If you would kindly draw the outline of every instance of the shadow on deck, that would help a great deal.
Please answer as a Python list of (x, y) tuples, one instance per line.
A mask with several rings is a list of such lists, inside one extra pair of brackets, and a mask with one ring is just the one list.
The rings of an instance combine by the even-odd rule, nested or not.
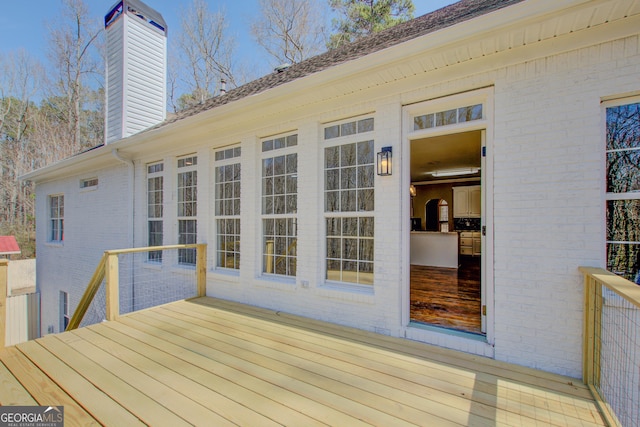
[(143, 425), (230, 425), (253, 426), (285, 425), (298, 426), (419, 425), (426, 426), (470, 425), (475, 426), (518, 425), (592, 426), (604, 425), (590, 391), (578, 380), (435, 347), (240, 304), (205, 297), (166, 305), (124, 316), (117, 320), (46, 337), (0, 351), (0, 404), (5, 405), (64, 405), (66, 424)]

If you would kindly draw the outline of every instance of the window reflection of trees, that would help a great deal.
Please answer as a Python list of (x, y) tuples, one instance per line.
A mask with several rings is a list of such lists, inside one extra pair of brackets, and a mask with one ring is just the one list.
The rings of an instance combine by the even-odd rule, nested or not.
[(607, 130), (607, 192), (609, 193), (607, 205), (607, 268), (611, 271), (633, 280), (638, 268), (640, 253), (640, 103), (636, 103), (607, 108), (606, 116)]
[(371, 213), (374, 209), (374, 190), (375, 168), (374, 144), (371, 140), (339, 145), (325, 148), (325, 212), (358, 212), (359, 216), (347, 217), (326, 217), (327, 249), (326, 259), (327, 265), (327, 280), (373, 285), (373, 263), (374, 237), (373, 216), (363, 216), (364, 213)]

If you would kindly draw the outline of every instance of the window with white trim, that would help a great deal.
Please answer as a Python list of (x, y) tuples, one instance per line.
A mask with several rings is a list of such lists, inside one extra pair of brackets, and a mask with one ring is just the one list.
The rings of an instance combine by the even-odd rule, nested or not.
[(82, 179), (80, 183), (80, 188), (83, 189), (95, 188), (97, 187), (99, 182), (97, 177), (93, 177), (93, 178)]
[(64, 195), (51, 195), (49, 198), (49, 242), (63, 242), (64, 238)]
[[(178, 159), (177, 166), (178, 171), (177, 178), (177, 190), (178, 244), (192, 244), (197, 243), (197, 156), (192, 155), (183, 157)], [(192, 265), (196, 265), (196, 248), (178, 249), (178, 262), (181, 264)]]
[(324, 150), (324, 186), (326, 257), (326, 280), (367, 285), (373, 285), (374, 259), (374, 201), (375, 153), (373, 135), (374, 125), (373, 118), (363, 118), (324, 127), (324, 138), (327, 143)]
[(262, 140), (262, 216), (263, 238), (263, 273), (288, 276), (296, 276), (297, 258), (297, 177), (298, 171), (297, 134)]
[(607, 202), (606, 219), (606, 245), (607, 269), (630, 280), (640, 284), (640, 98), (633, 100), (620, 100), (609, 104), (606, 109), (606, 198)]
[(240, 145), (215, 151), (214, 174), (215, 184), (215, 212), (214, 216), (216, 227), (216, 267), (220, 268), (238, 270), (240, 266), (240, 205), (241, 183), (241, 166), (240, 162), (241, 150)]
[(60, 332), (65, 331), (70, 321), (69, 297), (69, 293), (61, 290), (59, 295), (60, 317)]
[[(163, 196), (164, 178), (163, 174), (164, 168), (162, 162), (147, 164), (147, 207), (148, 239), (148, 246), (163, 246)], [(162, 262), (162, 251), (148, 251), (148, 261)]]

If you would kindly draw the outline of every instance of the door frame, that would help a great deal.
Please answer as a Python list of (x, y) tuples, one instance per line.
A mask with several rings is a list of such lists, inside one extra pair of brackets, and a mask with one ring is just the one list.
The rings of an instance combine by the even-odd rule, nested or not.
[[(485, 231), (481, 239), (482, 264), (481, 269), (481, 294), (482, 304), (486, 309), (486, 315), (481, 314), (482, 326), (487, 344), (493, 345), (495, 340), (494, 283), (493, 206), (493, 133), (494, 116), (493, 87), (485, 88), (403, 106), (402, 111), (402, 122), (401, 171), (402, 189), (408, 189), (410, 185), (410, 147), (413, 140), (477, 130), (481, 130), (481, 144), (483, 152), (481, 159), (481, 184), (482, 192), (481, 215), (481, 225)], [(410, 320), (410, 233), (411, 229), (410, 210), (411, 197), (409, 191), (402, 191), (402, 258), (401, 315), (402, 326), (405, 330), (405, 335), (417, 336), (413, 334), (408, 334), (406, 330), (414, 327)], [(413, 130), (413, 116), (432, 113), (477, 104), (483, 104), (483, 119), (420, 130)], [(429, 342), (431, 334), (426, 334), (424, 340)], [(446, 335), (448, 330), (439, 328)], [(450, 332), (460, 337), (460, 333)], [(441, 341), (435, 337), (433, 341)]]

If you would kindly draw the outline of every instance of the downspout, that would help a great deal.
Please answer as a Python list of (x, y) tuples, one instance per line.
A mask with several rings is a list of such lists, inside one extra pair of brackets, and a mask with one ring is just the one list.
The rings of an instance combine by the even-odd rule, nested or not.
[[(135, 164), (133, 160), (121, 156), (118, 150), (114, 148), (110, 151), (113, 157), (129, 166), (129, 181), (131, 185), (131, 191), (129, 197), (129, 202), (131, 207), (130, 230), (131, 242), (130, 240), (129, 248), (135, 247)], [(135, 310), (136, 301), (134, 273), (133, 268), (130, 268), (131, 274), (131, 280), (132, 302), (131, 311)], [(132, 265), (133, 263), (133, 257), (132, 259)]]

